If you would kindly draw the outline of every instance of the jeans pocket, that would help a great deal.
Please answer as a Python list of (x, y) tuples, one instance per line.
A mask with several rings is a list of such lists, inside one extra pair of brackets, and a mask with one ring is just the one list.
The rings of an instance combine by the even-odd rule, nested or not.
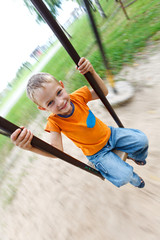
[(99, 163), (96, 163), (95, 167), (97, 168), (95, 169), (99, 169), (98, 170), (103, 172), (107, 174), (108, 173), (106, 168), (104, 167), (102, 163), (98, 162)]

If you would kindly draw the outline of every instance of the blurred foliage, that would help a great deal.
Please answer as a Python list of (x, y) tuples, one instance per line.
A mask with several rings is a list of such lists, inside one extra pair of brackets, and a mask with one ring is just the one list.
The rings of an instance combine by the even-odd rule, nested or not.
[[(61, 8), (61, 6), (62, 0), (44, 0), (44, 2), (46, 5), (50, 10), (54, 17), (55, 16), (57, 15), (57, 9), (60, 8)], [(44, 20), (39, 13), (32, 3), (31, 1), (25, 0), (24, 1), (24, 2), (26, 6), (32, 15), (36, 15), (35, 16), (37, 23), (44, 22), (45, 22)]]

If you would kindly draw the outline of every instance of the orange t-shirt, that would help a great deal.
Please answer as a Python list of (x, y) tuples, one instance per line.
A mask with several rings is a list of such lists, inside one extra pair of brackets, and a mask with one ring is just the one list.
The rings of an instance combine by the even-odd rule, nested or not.
[(91, 93), (87, 86), (85, 86), (70, 94), (71, 104), (73, 108), (72, 113), (68, 116), (64, 116), (53, 114), (49, 116), (47, 124), (45, 130), (49, 132), (53, 131), (57, 132), (61, 132), (74, 142), (77, 147), (81, 148), (81, 149), (85, 155), (92, 155), (96, 153), (103, 148), (109, 139), (111, 132), (109, 127), (100, 120), (96, 118), (87, 105), (87, 102), (92, 99)]

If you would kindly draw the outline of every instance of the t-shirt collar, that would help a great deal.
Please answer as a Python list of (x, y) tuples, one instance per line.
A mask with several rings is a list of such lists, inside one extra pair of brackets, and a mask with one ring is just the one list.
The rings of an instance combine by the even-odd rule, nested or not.
[(72, 112), (68, 115), (66, 115), (56, 114), (60, 117), (67, 118), (73, 115), (75, 107), (73, 103), (70, 101), (70, 103), (72, 107)]

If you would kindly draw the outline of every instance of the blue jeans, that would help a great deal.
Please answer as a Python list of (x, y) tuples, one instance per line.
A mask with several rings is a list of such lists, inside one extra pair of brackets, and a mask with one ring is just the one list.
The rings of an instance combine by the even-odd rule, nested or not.
[(148, 140), (145, 134), (139, 130), (126, 128), (118, 128), (110, 127), (111, 131), (111, 135), (109, 140), (105, 146), (101, 150), (95, 154), (90, 156), (86, 156), (90, 162), (94, 164), (97, 170), (99, 170), (102, 175), (108, 180), (116, 186), (119, 187), (129, 182), (130, 183), (135, 186), (139, 186), (141, 182), (141, 178), (133, 171), (133, 167), (128, 164), (122, 160), (119, 156), (112, 152), (113, 149), (115, 149), (128, 153), (128, 157), (133, 158), (138, 161), (144, 161), (148, 154)]

